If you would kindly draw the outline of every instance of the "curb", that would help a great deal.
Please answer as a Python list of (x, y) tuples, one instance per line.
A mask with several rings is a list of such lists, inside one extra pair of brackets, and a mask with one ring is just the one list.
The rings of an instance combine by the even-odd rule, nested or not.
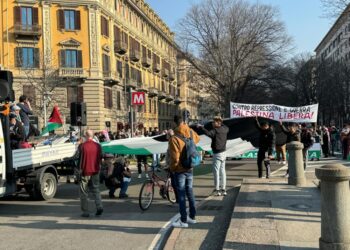
[[(178, 213), (169, 220), (160, 230), (153, 240), (151, 244), (148, 248), (148, 250), (159, 250), (163, 249), (170, 250), (174, 249), (176, 241), (179, 236), (182, 229), (180, 228), (174, 228), (172, 227), (172, 223), (180, 218), (180, 214)], [(208, 196), (208, 197), (199, 202), (196, 207), (198, 209), (206, 202), (211, 200), (215, 197), (213, 196)], [(239, 184), (229, 189), (231, 189), (236, 188), (241, 186), (241, 184)]]

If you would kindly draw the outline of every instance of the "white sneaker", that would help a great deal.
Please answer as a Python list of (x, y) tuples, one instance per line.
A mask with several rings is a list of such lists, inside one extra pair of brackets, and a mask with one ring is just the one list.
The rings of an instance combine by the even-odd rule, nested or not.
[(289, 178), (289, 173), (287, 173), (283, 176), (286, 178)]
[(214, 196), (221, 196), (221, 191), (219, 190), (214, 190)]
[(283, 161), (282, 164), (285, 165), (286, 165), (286, 161)]
[(146, 172), (145, 177), (148, 178), (149, 178), (149, 176)]
[(142, 177), (140, 173), (138, 176), (138, 179), (141, 179)]
[(191, 219), (188, 215), (187, 218), (187, 224), (196, 224), (196, 220), (195, 219)]
[(178, 228), (188, 228), (188, 223), (185, 223), (180, 220), (177, 221), (172, 223), (172, 226)]
[(280, 161), (278, 161), (278, 164), (282, 164), (282, 162)]
[(221, 192), (222, 195), (225, 196), (227, 195), (227, 193), (225, 189), (222, 189)]

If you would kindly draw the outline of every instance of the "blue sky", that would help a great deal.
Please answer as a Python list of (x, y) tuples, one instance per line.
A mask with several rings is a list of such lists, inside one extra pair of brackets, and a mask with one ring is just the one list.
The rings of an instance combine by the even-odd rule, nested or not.
[[(281, 20), (285, 23), (288, 33), (293, 39), (295, 49), (293, 53), (295, 54), (307, 52), (313, 52), (316, 47), (332, 25), (332, 21), (324, 18), (321, 18), (322, 12), (320, 0), (258, 0), (261, 3), (266, 3), (279, 7)], [(179, 19), (182, 18), (189, 9), (191, 4), (200, 2), (200, 0), (145, 0), (158, 14), (173, 31), (176, 24)], [(251, 2), (257, 2), (257, 0), (249, 0)]]

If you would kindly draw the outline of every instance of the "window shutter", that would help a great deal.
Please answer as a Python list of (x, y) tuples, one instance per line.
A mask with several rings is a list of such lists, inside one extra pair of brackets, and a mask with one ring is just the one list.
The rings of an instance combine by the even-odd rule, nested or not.
[(109, 24), (108, 19), (105, 19), (106, 31), (106, 36), (109, 37)]
[(38, 23), (38, 8), (32, 8), (33, 14), (33, 25), (37, 25)]
[(110, 71), (111, 70), (110, 63), (110, 58), (111, 57), (107, 56), (107, 71)]
[(65, 60), (66, 62), (65, 55), (65, 50), (59, 50), (59, 57), (60, 63), (60, 67), (65, 67)]
[(101, 35), (105, 35), (105, 29), (104, 18), (105, 17), (101, 16)]
[(75, 11), (75, 30), (81, 30), (81, 18), (80, 11)]
[(14, 9), (14, 23), (16, 24), (20, 24), (21, 22), (21, 8), (17, 6), (15, 6)]
[(16, 65), (14, 66), (18, 67), (22, 67), (22, 48), (18, 47), (19, 48), (15, 48), (15, 61)]
[(77, 53), (77, 68), (82, 68), (82, 51), (78, 50)]
[(108, 106), (108, 95), (107, 91), (108, 91), (106, 87), (104, 89), (104, 107), (107, 108)]
[(34, 66), (35, 68), (39, 68), (40, 66), (40, 52), (39, 48), (34, 48)]
[(121, 40), (120, 37), (120, 29), (116, 26), (114, 26), (114, 37), (115, 41), (120, 41)]
[(65, 21), (64, 14), (64, 10), (58, 10), (58, 29), (65, 29)]

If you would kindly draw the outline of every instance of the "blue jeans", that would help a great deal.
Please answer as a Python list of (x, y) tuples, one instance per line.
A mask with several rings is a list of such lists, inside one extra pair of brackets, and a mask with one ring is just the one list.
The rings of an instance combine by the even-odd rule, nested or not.
[[(123, 181), (120, 185), (120, 191), (119, 195), (125, 195), (128, 188), (129, 182), (125, 181)], [(109, 195), (112, 196), (113, 196), (115, 192), (119, 186), (113, 186), (109, 188)]]
[(196, 213), (195, 202), (195, 198), (193, 192), (193, 174), (191, 170), (190, 172), (176, 173), (174, 173), (176, 184), (177, 191), (178, 193), (179, 209), (181, 217), (181, 221), (185, 223), (187, 222), (186, 200), (186, 195), (189, 202), (189, 217), (193, 219), (195, 219)]
[[(218, 153), (213, 155), (213, 168), (214, 180), (215, 190), (220, 190), (220, 186), (224, 191), (226, 188), (226, 172), (225, 167), (226, 157), (226, 153), (224, 152), (220, 153)], [(220, 181), (221, 179), (221, 183)]]

